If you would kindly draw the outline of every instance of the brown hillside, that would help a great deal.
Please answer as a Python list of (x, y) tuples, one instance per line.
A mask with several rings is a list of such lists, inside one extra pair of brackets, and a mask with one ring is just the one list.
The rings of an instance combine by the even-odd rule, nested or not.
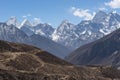
[[(23, 44), (12, 43), (4, 41), (0, 41), (0, 80), (112, 80), (111, 75), (107, 73), (111, 73), (106, 69), (102, 69), (99, 67), (84, 67), (86, 66), (80, 67), (76, 67), (69, 63), (56, 57), (49, 53), (45, 51), (42, 51), (42, 50), (35, 47)], [(118, 77), (113, 77), (116, 78), (120, 78)], [(116, 73), (115, 73), (116, 75), (118, 74)], [(119, 70), (118, 71), (119, 73)]]

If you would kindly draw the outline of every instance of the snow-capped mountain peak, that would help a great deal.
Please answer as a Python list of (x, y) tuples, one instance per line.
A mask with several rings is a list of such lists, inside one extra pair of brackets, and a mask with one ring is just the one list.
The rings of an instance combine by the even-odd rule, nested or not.
[(114, 14), (118, 13), (115, 11), (110, 12), (113, 14)]
[(32, 26), (32, 25), (29, 21), (28, 19), (24, 19), (22, 23), (21, 22), (21, 26)]
[(33, 35), (34, 33), (32, 28), (33, 28), (32, 24), (26, 19), (24, 19), (20, 26), (20, 29), (24, 32), (29, 36)]
[(17, 18), (15, 16), (11, 16), (9, 19), (8, 21), (7, 19), (7, 23), (6, 21), (7, 25), (11, 25), (18, 26), (20, 24), (17, 22)]
[(63, 20), (60, 25), (60, 26), (64, 26), (64, 27), (70, 24), (72, 24), (67, 20)]
[(109, 13), (109, 16), (114, 16), (115, 18), (120, 16), (120, 14), (119, 14), (115, 11), (113, 11)]
[(99, 16), (106, 16), (107, 14), (107, 13), (101, 10), (99, 10), (95, 15), (94, 17)]
[(62, 21), (62, 22), (58, 28), (56, 29), (59, 31), (61, 31), (73, 29), (74, 25), (74, 24), (71, 23), (67, 20), (66, 20)]
[(41, 24), (40, 19), (36, 18), (34, 18), (34, 20), (32, 24), (32, 26), (36, 26), (40, 24), (40, 22)]
[(61, 22), (65, 24), (70, 23), (69, 20), (66, 19)]
[(38, 34), (48, 38), (51, 38), (52, 32), (53, 34), (54, 28), (52, 26), (47, 23), (42, 24), (42, 23), (39, 24), (33, 27), (33, 29), (36, 35), (37, 34)]
[(44, 22), (43, 27), (47, 26), (48, 27), (52, 26), (47, 23), (45, 23)]
[(75, 31), (75, 25), (71, 23), (67, 20), (63, 20), (65, 21), (62, 21), (58, 28), (56, 29), (52, 35), (52, 40), (53, 40), (60, 43), (61, 44), (66, 45), (64, 46), (68, 46), (68, 44), (71, 45), (69, 42), (73, 39), (69, 37), (75, 37), (76, 35), (74, 31)]
[(108, 14), (107, 14), (103, 11), (100, 10), (100, 12), (99, 10), (93, 18), (92, 21), (97, 23), (101, 22), (105, 19)]

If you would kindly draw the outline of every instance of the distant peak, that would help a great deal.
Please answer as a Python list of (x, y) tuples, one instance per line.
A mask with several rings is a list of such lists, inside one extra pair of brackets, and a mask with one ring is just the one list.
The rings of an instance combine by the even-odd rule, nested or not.
[(93, 21), (98, 23), (103, 21), (104, 19), (107, 15), (104, 11), (100, 10), (95, 14), (94, 18), (93, 16)]
[(10, 18), (11, 20), (15, 20), (18, 19), (14, 16), (11, 16)]
[(96, 14), (95, 16), (102, 15), (107, 15), (106, 12), (105, 12), (101, 10), (99, 10)]
[(38, 18), (34, 18), (34, 20), (32, 24), (34, 26), (36, 26), (41, 23), (40, 19)]
[(15, 16), (11, 16), (7, 21), (7, 23), (6, 21), (7, 25), (13, 25), (17, 26), (18, 22), (17, 23), (17, 18)]
[(61, 22), (63, 23), (69, 23), (69, 20), (66, 19)]
[(23, 22), (29, 22), (29, 20), (28, 19), (24, 19)]
[(63, 20), (61, 24), (61, 25), (65, 26), (63, 25), (68, 25), (70, 23), (69, 20)]
[(72, 29), (74, 26), (75, 25), (71, 23), (67, 20), (63, 20), (65, 21), (62, 21), (58, 28), (56, 29), (62, 31)]
[(105, 13), (103, 10), (99, 10), (97, 13)]
[(116, 14), (118, 12), (114, 10), (115, 11), (109, 12), (112, 14)]
[(43, 23), (45, 24), (43, 25), (50, 26), (50, 24), (48, 23)]
[(117, 18), (119, 16), (120, 16), (119, 12), (118, 14), (117, 11), (111, 11), (109, 14), (110, 17), (114, 17), (113, 16)]
[(112, 15), (116, 16), (114, 15), (120, 15), (116, 12), (118, 11), (112, 11), (109, 13), (111, 17)]
[(32, 26), (32, 25), (29, 21), (28, 19), (24, 19), (22, 23), (21, 22), (21, 26)]

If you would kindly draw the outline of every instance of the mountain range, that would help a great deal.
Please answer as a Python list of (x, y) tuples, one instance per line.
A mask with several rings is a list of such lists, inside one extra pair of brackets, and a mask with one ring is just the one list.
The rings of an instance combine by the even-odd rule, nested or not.
[[(54, 53), (54, 55), (62, 57), (62, 58), (66, 56), (73, 51), (81, 46), (99, 39), (106, 35), (107, 35), (116, 30), (120, 28), (120, 16), (117, 12), (113, 11), (109, 13), (108, 14), (102, 11), (98, 11), (95, 16), (94, 16), (92, 20), (84, 20), (82, 21), (78, 24), (76, 25), (69, 22), (71, 21), (66, 20), (62, 21), (60, 25), (56, 28), (53, 27), (47, 23), (33, 22), (28, 21), (30, 20), (24, 19), (21, 23), (17, 21), (16, 17), (12, 17), (5, 22), (4, 21), (4, 26), (2, 22), (1, 25), (1, 31), (0, 33), (1, 37), (0, 39), (3, 40), (11, 41), (16, 42), (31, 44), (38, 47), (43, 49), (51, 53)], [(44, 46), (39, 46), (39, 44), (42, 40), (44, 44), (45, 43)], [(39, 39), (34, 39), (33, 36), (39, 36)], [(41, 37), (45, 37), (43, 38), (47, 40), (47, 42), (46, 42), (43, 41)], [(48, 44), (46, 43), (49, 41), (50, 43)], [(50, 47), (53, 46), (55, 47)], [(46, 44), (46, 48), (45, 46)]]
[(14, 25), (9, 25), (5, 23), (0, 23), (0, 40), (3, 40), (13, 42), (17, 42), (21, 43), (30, 44), (40, 48), (53, 54), (56, 56), (61, 57), (59, 58), (63, 58), (71, 52), (72, 51), (63, 46), (45, 37), (40, 35), (34, 34), (30, 36), (28, 36), (25, 32), (18, 28)]
[(110, 33), (119, 28), (120, 28), (120, 15), (117, 13), (113, 11), (113, 12), (108, 13), (108, 14), (102, 11), (98, 11), (95, 16), (94, 16), (92, 20), (84, 20), (79, 23), (80, 24), (75, 25), (71, 23), (68, 21), (63, 21), (59, 27), (53, 32), (52, 36), (52, 40), (53, 40), (66, 46), (69, 48), (72, 48), (74, 50), (81, 46), (90, 42), (92, 42), (103, 37), (104, 36)]
[(66, 20), (62, 21), (60, 25), (56, 28), (53, 27), (47, 23), (43, 23), (32, 21), (34, 22), (30, 22), (30, 21), (26, 19), (21, 22), (23, 23), (18, 22), (16, 18), (15, 17), (11, 17), (6, 23), (9, 25), (11, 25), (11, 24), (15, 26), (20, 29), (29, 36), (34, 35), (32, 34), (37, 34), (43, 36), (52, 40), (72, 50), (74, 50), (81, 46), (90, 42), (92, 42), (103, 37), (104, 36), (114, 31), (119, 28), (120, 28), (120, 16), (117, 12), (113, 11), (109, 13), (105, 13), (104, 11), (98, 11), (94, 17), (92, 18), (94, 19), (88, 20), (84, 20), (82, 21), (78, 24), (76, 25), (69, 22), (71, 21)]

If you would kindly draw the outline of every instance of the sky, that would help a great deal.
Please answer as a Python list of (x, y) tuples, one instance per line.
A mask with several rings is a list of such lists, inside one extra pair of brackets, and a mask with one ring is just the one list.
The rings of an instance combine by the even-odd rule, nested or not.
[(15, 16), (18, 20), (19, 21), (21, 21), (26, 18), (30, 20), (30, 21), (37, 20), (41, 22), (42, 23), (48, 23), (52, 25), (54, 27), (58, 27), (63, 20), (68, 20), (72, 23), (76, 24), (80, 23), (81, 20), (88, 20), (92, 19), (95, 14), (100, 10), (102, 10), (106, 12), (109, 12), (115, 10), (119, 13), (120, 11), (120, 0), (1, 0), (0, 3), (0, 22), (4, 22), (8, 20), (11, 16)]

